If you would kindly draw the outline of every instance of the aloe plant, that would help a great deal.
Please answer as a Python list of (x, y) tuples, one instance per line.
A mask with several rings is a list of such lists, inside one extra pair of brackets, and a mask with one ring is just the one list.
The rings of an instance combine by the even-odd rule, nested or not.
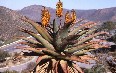
[[(40, 73), (79, 73), (83, 73), (82, 69), (76, 64), (74, 63), (76, 62), (89, 63), (88, 59), (89, 60), (96, 60), (96, 58), (91, 56), (87, 54), (87, 52), (98, 49), (99, 48), (108, 47), (106, 46), (101, 44), (102, 41), (101, 40), (97, 41), (93, 40), (93, 38), (99, 35), (103, 34), (107, 34), (108, 33), (103, 31), (99, 32), (98, 33), (96, 27), (95, 29), (96, 23), (92, 22), (88, 22), (78, 26), (77, 28), (74, 28), (75, 25), (78, 24), (79, 21), (75, 20), (74, 18), (76, 18), (74, 10), (73, 11), (73, 15), (75, 16), (72, 16), (73, 18), (69, 18), (70, 21), (65, 21), (63, 25), (60, 20), (60, 23), (61, 25), (58, 25), (58, 23), (56, 23), (57, 18), (53, 20), (53, 23), (49, 23), (49, 19), (47, 22), (43, 21), (47, 24), (44, 24), (43, 26), (26, 17), (22, 17), (21, 19), (26, 22), (31, 24), (37, 31), (39, 33), (34, 33), (34, 32), (27, 29), (22, 28), (20, 29), (21, 31), (26, 33), (32, 36), (35, 39), (32, 39), (24, 37), (19, 37), (24, 40), (26, 41), (20, 43), (23, 44), (30, 46), (31, 47), (16, 47), (22, 49), (22, 48), (25, 50), (29, 50), (36, 54), (36, 56), (39, 56), (36, 62), (37, 62), (37, 64), (33, 71), (33, 72)], [(56, 16), (59, 14), (58, 18), (58, 19), (62, 18), (60, 17), (62, 14), (62, 5), (58, 7), (59, 9), (56, 10), (59, 10), (61, 6), (61, 9), (60, 13), (57, 12)], [(42, 18), (43, 20), (43, 16), (47, 21), (47, 17), (43, 15), (46, 12), (42, 13)], [(58, 27), (61, 26), (62, 25), (62, 27)], [(48, 11), (47, 9), (46, 11)], [(60, 2), (61, 4), (61, 1)]]

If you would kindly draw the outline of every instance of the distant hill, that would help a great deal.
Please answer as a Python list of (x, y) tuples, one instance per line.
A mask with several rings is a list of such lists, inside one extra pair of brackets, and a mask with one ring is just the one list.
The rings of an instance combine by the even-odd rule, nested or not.
[[(102, 22), (109, 21), (116, 21), (116, 7), (112, 7), (112, 8), (98, 9), (99, 10), (94, 9), (90, 10), (76, 10), (78, 18), (82, 18), (93, 21), (98, 21)], [(37, 21), (40, 21), (40, 17), (42, 6), (40, 5), (32, 5), (27, 7), (26, 7), (19, 11), (18, 10), (19, 13), (29, 17)], [(55, 9), (47, 7), (47, 10), (48, 8), (51, 14), (52, 14), (52, 19), (55, 15)], [(64, 9), (64, 14), (67, 10), (68, 9)]]
[(19, 18), (23, 15), (21, 15), (15, 11), (12, 10), (5, 7), (0, 6), (0, 39), (6, 40), (10, 39), (9, 40), (15, 36), (20, 36), (25, 35), (21, 32), (20, 32), (17, 26), (21, 26), (27, 28), (28, 29), (32, 29), (32, 27), (30, 25), (26, 24), (21, 20)]

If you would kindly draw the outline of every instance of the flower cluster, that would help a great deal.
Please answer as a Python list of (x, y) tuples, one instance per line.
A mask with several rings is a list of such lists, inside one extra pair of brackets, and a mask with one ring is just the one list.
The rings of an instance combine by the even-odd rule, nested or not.
[(75, 13), (74, 9), (71, 10), (71, 16), (68, 10), (65, 15), (65, 23), (68, 23), (72, 21), (72, 24), (75, 24), (76, 22), (76, 11)]
[(56, 16), (58, 17), (62, 17), (63, 13), (62, 15), (63, 9), (63, 3), (59, 0), (59, 1), (56, 5)]
[(74, 9), (73, 8), (71, 12), (72, 12), (71, 18), (72, 16), (71, 21), (73, 21), (73, 24), (77, 23), (76, 22), (77, 16), (76, 18), (76, 13)]
[[(48, 26), (50, 19), (50, 11), (49, 13), (48, 9), (46, 9), (43, 5), (43, 9), (40, 11), (42, 11), (41, 18), (42, 26), (44, 27)], [(65, 22), (66, 24), (70, 22), (72, 22), (72, 24), (75, 24), (76, 22), (76, 13), (74, 9), (71, 10), (71, 15), (68, 10), (65, 15)], [(56, 16), (59, 18), (63, 16), (63, 3), (59, 0), (59, 1), (56, 5)]]
[(45, 27), (49, 24), (50, 18), (50, 13), (43, 5), (43, 10), (40, 11), (42, 11), (41, 18), (42, 26)]

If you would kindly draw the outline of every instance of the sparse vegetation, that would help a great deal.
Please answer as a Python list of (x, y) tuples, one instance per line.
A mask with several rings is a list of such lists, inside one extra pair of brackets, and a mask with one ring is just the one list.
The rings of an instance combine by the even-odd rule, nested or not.
[(0, 62), (1, 62), (5, 61), (7, 57), (10, 57), (9, 53), (6, 51), (0, 49)]
[(4, 43), (4, 41), (1, 37), (0, 39), (0, 45), (1, 47)]
[(108, 41), (116, 43), (116, 34), (107, 39)]
[(106, 23), (105, 21), (102, 25), (100, 29), (103, 30), (111, 31), (112, 30), (116, 29), (116, 22), (108, 21)]
[(106, 73), (105, 67), (102, 65), (98, 65), (94, 66), (90, 69), (84, 69), (84, 73)]

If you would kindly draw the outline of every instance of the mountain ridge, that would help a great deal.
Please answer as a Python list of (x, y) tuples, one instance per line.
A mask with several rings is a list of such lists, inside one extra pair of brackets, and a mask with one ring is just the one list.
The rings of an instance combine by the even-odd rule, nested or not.
[[(98, 21), (102, 22), (109, 21), (116, 21), (116, 7), (111, 7), (111, 8), (97, 9), (83, 10), (76, 10), (78, 9), (75, 10), (77, 14), (78, 18), (82, 18), (92, 21)], [(40, 21), (40, 18), (41, 14), (40, 16), (42, 7), (41, 5), (33, 5), (25, 7), (19, 11), (17, 12), (24, 15), (37, 21)], [(46, 7), (50, 12), (53, 16), (54, 14), (53, 18), (55, 15), (55, 9), (48, 7)], [(67, 13), (65, 12), (69, 9), (64, 9), (64, 13)]]

